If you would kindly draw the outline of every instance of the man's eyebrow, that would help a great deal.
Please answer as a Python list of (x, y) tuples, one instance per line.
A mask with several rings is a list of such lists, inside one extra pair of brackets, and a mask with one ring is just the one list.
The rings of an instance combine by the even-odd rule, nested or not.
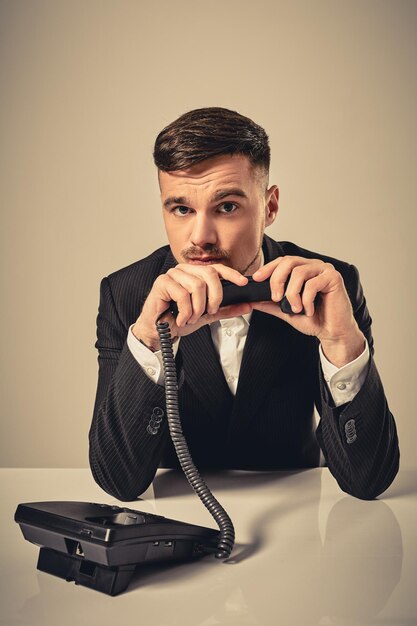
[(166, 208), (173, 204), (187, 204), (187, 199), (183, 196), (170, 196), (163, 201), (163, 206)]
[(232, 195), (247, 198), (247, 195), (242, 189), (238, 188), (231, 188), (227, 189), (219, 190), (212, 196), (211, 201), (217, 201)]
[[(215, 192), (211, 198), (211, 202), (215, 202), (225, 198), (229, 196), (238, 196), (244, 198), (248, 197), (246, 193), (242, 189), (238, 188), (232, 188), (228, 189), (222, 189)], [(163, 206), (166, 208), (174, 204), (180, 204), (188, 205), (189, 203), (186, 197), (182, 196), (170, 196), (163, 201)]]

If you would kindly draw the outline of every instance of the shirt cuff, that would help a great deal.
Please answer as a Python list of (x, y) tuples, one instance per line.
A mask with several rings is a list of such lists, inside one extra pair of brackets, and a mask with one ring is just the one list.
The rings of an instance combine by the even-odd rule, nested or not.
[[(153, 352), (134, 335), (133, 330), (134, 323), (129, 328), (127, 339), (127, 344), (130, 351), (135, 359), (141, 367), (145, 374), (155, 383), (160, 385), (164, 385), (164, 376), (162, 364), (162, 354), (160, 350)], [(179, 342), (179, 338), (176, 338), (172, 345), (175, 359), (178, 350)]]
[(362, 354), (353, 361), (339, 368), (332, 364), (325, 356), (319, 344), (319, 353), (323, 375), (336, 407), (353, 400), (365, 381), (370, 354), (368, 343), (365, 338), (365, 348)]

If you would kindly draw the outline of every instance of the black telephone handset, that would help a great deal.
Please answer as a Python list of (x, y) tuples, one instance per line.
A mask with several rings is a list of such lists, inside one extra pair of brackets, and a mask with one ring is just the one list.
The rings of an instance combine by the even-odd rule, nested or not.
[[(260, 282), (256, 281), (249, 275), (247, 284), (243, 286), (239, 286), (227, 280), (221, 280), (223, 291), (223, 297), (219, 308), (226, 306), (239, 303), (269, 301), (272, 299), (269, 279)], [(285, 295), (278, 304), (283, 312), (289, 314), (293, 314), (290, 304)], [(178, 307), (176, 302), (170, 301), (170, 309), (174, 316), (178, 315)]]

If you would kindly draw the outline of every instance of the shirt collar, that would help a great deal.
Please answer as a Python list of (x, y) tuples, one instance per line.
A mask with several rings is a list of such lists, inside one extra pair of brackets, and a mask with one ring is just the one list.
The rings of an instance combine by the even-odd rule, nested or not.
[(241, 316), (243, 318), (247, 325), (249, 326), (253, 311), (250, 311), (250, 312)]

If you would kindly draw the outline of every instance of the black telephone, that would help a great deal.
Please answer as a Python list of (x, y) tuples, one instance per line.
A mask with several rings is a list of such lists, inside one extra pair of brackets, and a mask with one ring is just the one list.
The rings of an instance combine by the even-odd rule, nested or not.
[(109, 595), (117, 595), (126, 589), (138, 565), (150, 563), (192, 560), (217, 550), (219, 531), (178, 521), (128, 508), (96, 503), (61, 501), (18, 504), (14, 520), (19, 523), (24, 538), (40, 547), (37, 569), (83, 586), (103, 592)]
[[(234, 544), (234, 530), (232, 520), (210, 491), (194, 465), (182, 432), (178, 407), (177, 376), (169, 326), (168, 322), (161, 322), (160, 318), (170, 311), (177, 316), (178, 310), (175, 302), (171, 302), (169, 307), (159, 316), (156, 325), (160, 339), (165, 378), (166, 410), (171, 437), (182, 468), (190, 484), (219, 526), (219, 530), (197, 526), (127, 508), (94, 503), (72, 502), (43, 502), (19, 504), (14, 517), (26, 539), (40, 547), (37, 569), (110, 595), (116, 595), (126, 589), (137, 566), (146, 562), (190, 560), (213, 552), (217, 558), (224, 559), (230, 555)], [(257, 282), (250, 277), (247, 286), (239, 287), (228, 281), (222, 281), (224, 295), (221, 306), (242, 302), (271, 300), (269, 281)], [(285, 297), (279, 303), (284, 313), (292, 313), (291, 308)]]

